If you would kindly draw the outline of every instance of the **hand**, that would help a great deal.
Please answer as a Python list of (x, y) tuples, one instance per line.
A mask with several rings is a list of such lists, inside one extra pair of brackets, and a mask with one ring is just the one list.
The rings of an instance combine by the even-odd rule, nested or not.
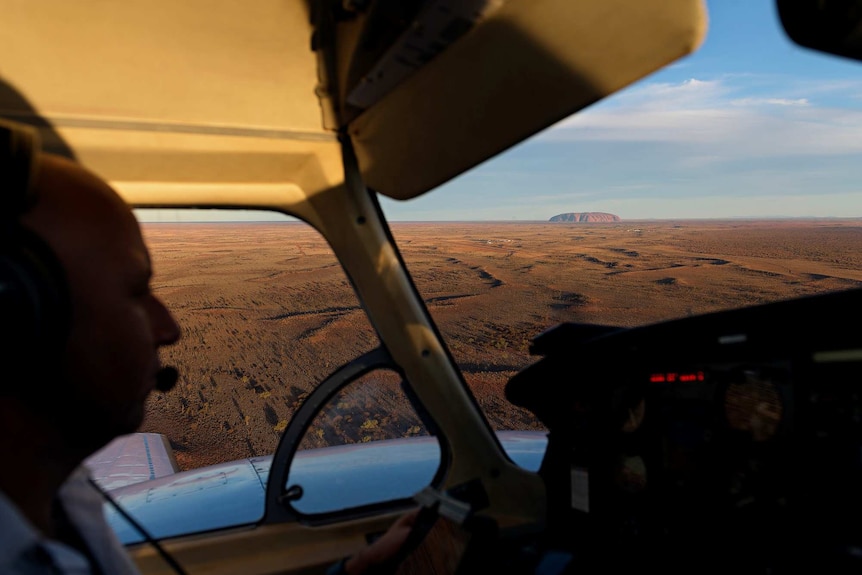
[(417, 519), (420, 509), (416, 509), (402, 516), (378, 539), (372, 544), (349, 558), (343, 566), (348, 575), (360, 575), (372, 568), (383, 564), (395, 557), (406, 541)]

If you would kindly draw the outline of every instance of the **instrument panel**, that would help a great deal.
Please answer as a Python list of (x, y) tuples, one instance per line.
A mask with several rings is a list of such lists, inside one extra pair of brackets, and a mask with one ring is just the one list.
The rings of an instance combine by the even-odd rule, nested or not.
[[(570, 551), (580, 571), (657, 567), (666, 572), (749, 573), (795, 573), (802, 562), (811, 562), (831, 572), (858, 571), (862, 564), (862, 529), (854, 527), (862, 510), (862, 359), (862, 337), (840, 326), (862, 311), (862, 291), (855, 290), (691, 318), (634, 329), (564, 324), (534, 339), (533, 351), (544, 357), (512, 378), (506, 388), (509, 400), (534, 412), (549, 428), (549, 445), (541, 471), (548, 490), (549, 525), (546, 546)], [(575, 377), (571, 365), (580, 366)]]

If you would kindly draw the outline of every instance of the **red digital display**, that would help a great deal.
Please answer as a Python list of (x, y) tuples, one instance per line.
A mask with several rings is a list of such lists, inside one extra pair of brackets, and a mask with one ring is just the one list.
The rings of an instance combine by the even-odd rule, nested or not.
[(698, 371), (696, 372), (666, 372), (654, 373), (649, 376), (649, 381), (652, 383), (671, 383), (679, 381), (680, 382), (700, 382), (705, 381), (705, 375), (703, 371)]

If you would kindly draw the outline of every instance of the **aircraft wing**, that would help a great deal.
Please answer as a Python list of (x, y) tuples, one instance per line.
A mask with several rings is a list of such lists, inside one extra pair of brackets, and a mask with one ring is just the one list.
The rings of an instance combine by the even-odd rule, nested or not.
[(155, 433), (136, 433), (118, 437), (85, 460), (84, 465), (89, 469), (94, 480), (104, 489), (109, 491), (129, 485), (162, 477), (176, 473), (179, 469), (168, 440), (164, 435)]
[[(112, 492), (112, 497), (157, 539), (254, 524), (260, 520), (264, 504), (265, 489), (272, 462), (272, 455), (228, 462), (186, 471), (145, 483), (127, 485)], [(299, 451), (293, 465), (290, 483), (305, 486), (301, 507), (304, 513), (312, 514), (355, 507), (362, 501), (385, 501), (410, 498), (425, 486), (439, 464), (440, 453), (437, 441), (428, 437), (421, 437), (336, 446)], [(538, 469), (548, 443), (545, 432), (501, 431), (497, 436), (509, 456), (521, 467), (534, 471)], [(111, 508), (106, 506), (107, 519), (124, 544), (142, 543), (144, 536)]]

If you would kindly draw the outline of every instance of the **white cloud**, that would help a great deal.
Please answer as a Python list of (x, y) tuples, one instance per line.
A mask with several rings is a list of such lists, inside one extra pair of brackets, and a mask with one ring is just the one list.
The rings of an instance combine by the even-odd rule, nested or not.
[(811, 80), (809, 79), (801, 81), (790, 79), (788, 83), (794, 93), (805, 93), (806, 95), (829, 94), (843, 94), (851, 98), (858, 97), (862, 91), (862, 80), (849, 79), (831, 80)]
[(545, 140), (678, 143), (690, 145), (692, 158), (729, 159), (742, 156), (767, 156), (845, 154), (862, 152), (862, 109), (818, 107), (808, 97), (760, 96), (745, 95), (742, 79), (702, 80), (693, 78), (679, 84), (657, 83), (642, 85), (618, 95), (604, 104), (572, 116), (539, 137)]
[(739, 99), (731, 100), (730, 104), (734, 106), (752, 106), (767, 105), (790, 106), (807, 106), (811, 104), (807, 98), (792, 99), (784, 98), (757, 98), (749, 97)]

